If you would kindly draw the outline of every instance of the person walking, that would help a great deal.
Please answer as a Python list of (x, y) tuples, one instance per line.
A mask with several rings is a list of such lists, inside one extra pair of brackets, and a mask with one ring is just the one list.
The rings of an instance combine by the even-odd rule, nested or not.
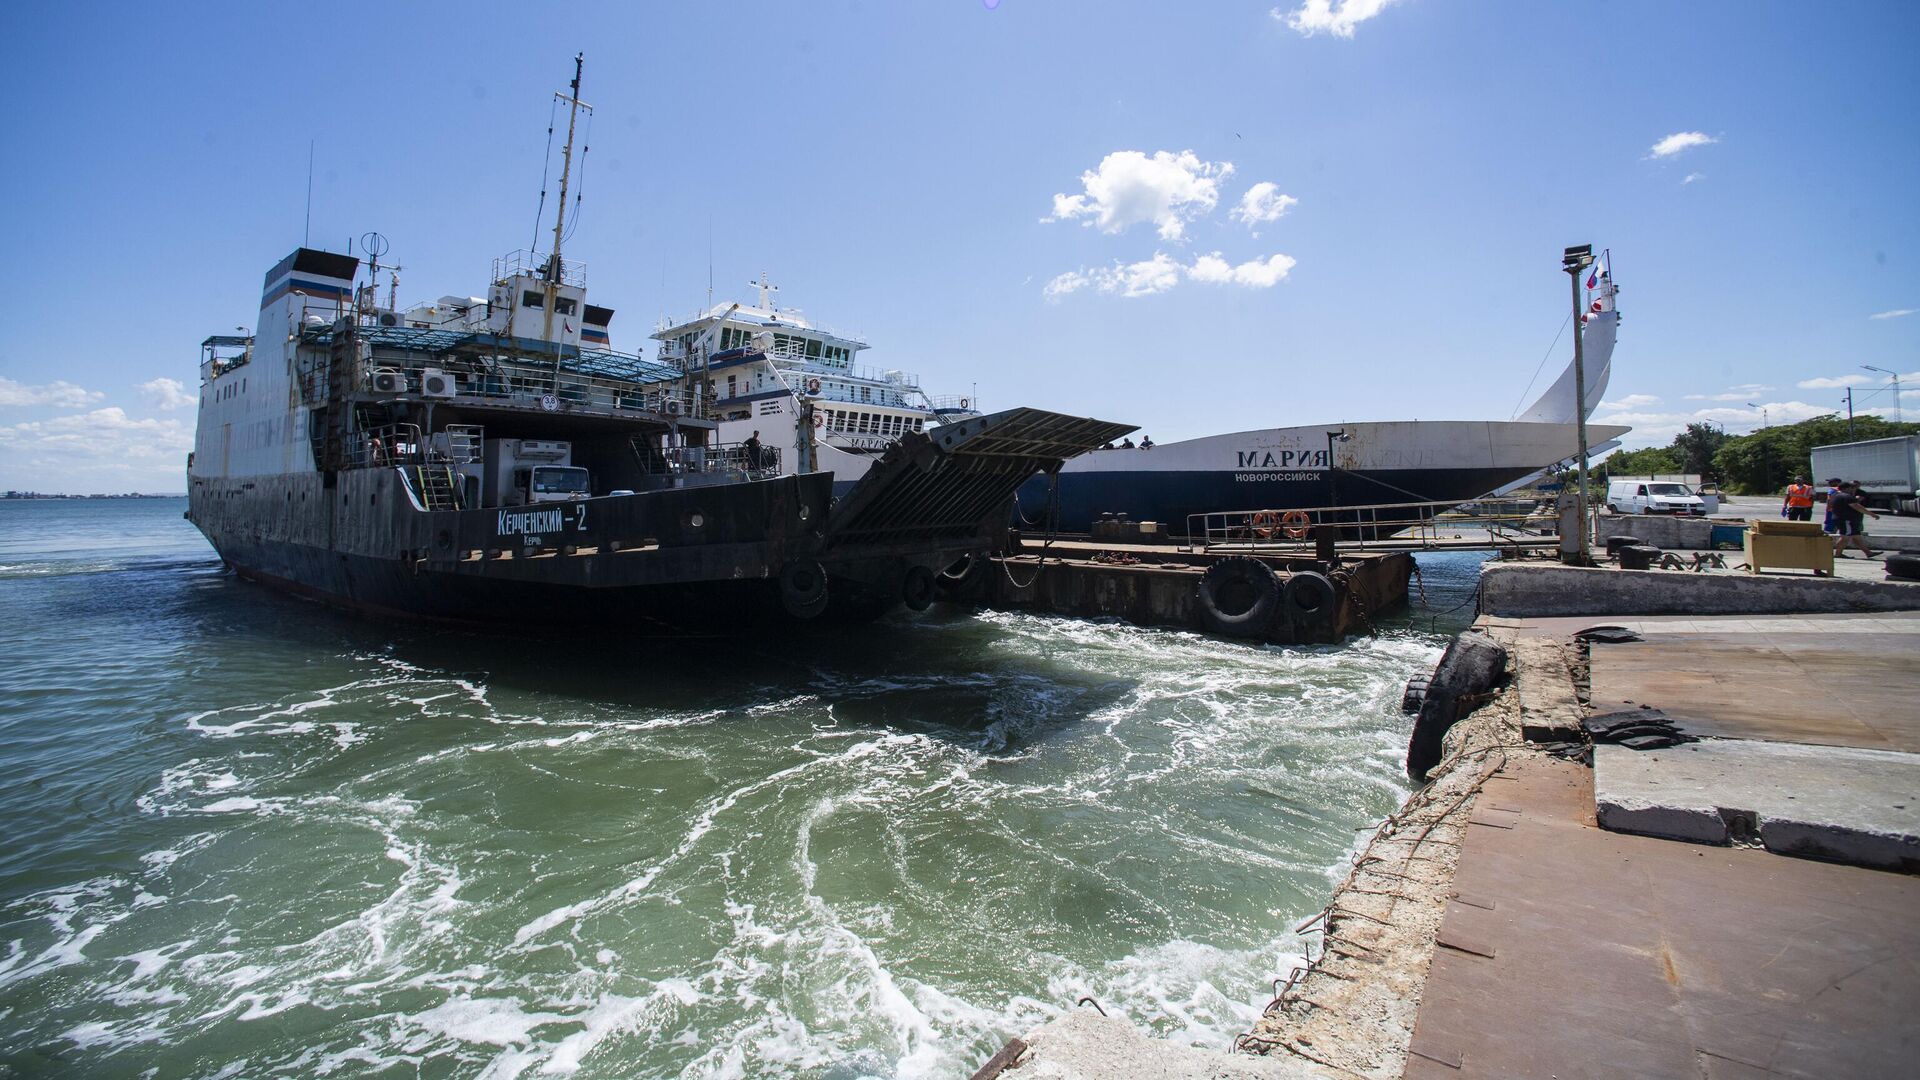
[(1832, 500), (1836, 527), (1834, 553), (1836, 558), (1842, 558), (1850, 540), (1863, 553), (1863, 557), (1871, 558), (1873, 553), (1867, 544), (1863, 515), (1871, 516), (1877, 519), (1879, 515), (1867, 508), (1859, 481), (1846, 481)]
[(1823, 497), (1826, 505), (1823, 527), (1824, 532), (1831, 536), (1836, 536), (1836, 522), (1833, 499), (1837, 494), (1843, 481), (1838, 478), (1831, 478), (1826, 483), (1826, 490)]
[(748, 469), (756, 472), (762, 465), (762, 445), (759, 438), (759, 431), (755, 430), (743, 444), (744, 454)]
[(1782, 507), (1782, 516), (1793, 521), (1811, 521), (1814, 490), (1804, 476), (1795, 476), (1793, 482), (1787, 486)]

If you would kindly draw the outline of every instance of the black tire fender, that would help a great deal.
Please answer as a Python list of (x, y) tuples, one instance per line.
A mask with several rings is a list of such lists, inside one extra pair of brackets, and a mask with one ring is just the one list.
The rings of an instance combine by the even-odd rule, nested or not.
[(926, 610), (932, 603), (935, 597), (936, 587), (935, 575), (931, 569), (922, 565), (913, 565), (906, 570), (902, 583), (902, 601), (907, 608), (917, 612)]
[(1903, 552), (1899, 553), (1889, 553), (1884, 557), (1887, 576), (1907, 580), (1920, 580), (1920, 555)]
[(1284, 608), (1289, 618), (1299, 625), (1318, 625), (1333, 621), (1337, 594), (1332, 581), (1325, 575), (1312, 571), (1301, 571), (1290, 575), (1286, 583), (1283, 596)]
[(826, 609), (828, 601), (827, 574), (817, 561), (803, 559), (788, 562), (781, 570), (779, 581), (782, 605), (788, 613), (797, 618), (808, 619), (816, 617)]
[(1231, 637), (1262, 637), (1272, 623), (1280, 601), (1280, 585), (1272, 569), (1255, 558), (1234, 556), (1219, 560), (1208, 567), (1196, 587), (1196, 597), (1203, 623), (1210, 632)]

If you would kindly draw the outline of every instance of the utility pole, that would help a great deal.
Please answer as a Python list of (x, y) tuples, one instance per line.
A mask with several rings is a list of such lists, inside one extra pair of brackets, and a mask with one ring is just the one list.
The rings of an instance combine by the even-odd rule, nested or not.
[(1848, 387), (1846, 393), (1846, 399), (1849, 439), (1851, 440), (1855, 438), (1854, 416), (1853, 397), (1852, 388)]
[(1590, 505), (1588, 447), (1586, 420), (1582, 310), (1580, 273), (1594, 262), (1590, 243), (1566, 248), (1563, 254), (1563, 270), (1569, 274), (1571, 287), (1576, 401), (1576, 418), (1579, 475), (1576, 535), (1577, 544), (1572, 552), (1562, 549), (1563, 561), (1571, 565), (1586, 565), (1590, 562), (1588, 516)]
[(1903, 422), (1900, 397), (1901, 393), (1898, 373), (1891, 370), (1863, 364), (1860, 366), (1865, 370), (1873, 371), (1889, 375), (1891, 379), (1891, 383), (1894, 394), (1895, 418), (1896, 423)]

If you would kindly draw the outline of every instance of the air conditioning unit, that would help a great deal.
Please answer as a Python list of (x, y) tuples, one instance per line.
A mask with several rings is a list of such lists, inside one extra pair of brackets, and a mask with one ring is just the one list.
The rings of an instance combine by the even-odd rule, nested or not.
[(391, 369), (377, 369), (372, 374), (371, 380), (373, 392), (383, 394), (402, 394), (407, 392), (407, 379), (403, 372)]
[(421, 382), (421, 391), (425, 396), (432, 397), (448, 398), (456, 396), (459, 392), (459, 383), (457, 377), (438, 369), (427, 368), (422, 371)]
[(375, 316), (376, 323), (381, 327), (391, 328), (404, 326), (404, 318), (400, 313), (388, 310), (378, 310)]
[(682, 408), (681, 404), (677, 399), (669, 398), (663, 402), (663, 411), (666, 415), (673, 416), (680, 415)]

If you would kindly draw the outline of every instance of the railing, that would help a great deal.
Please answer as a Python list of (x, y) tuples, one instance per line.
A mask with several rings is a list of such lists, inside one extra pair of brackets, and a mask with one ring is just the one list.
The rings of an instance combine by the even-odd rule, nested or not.
[(953, 411), (977, 414), (981, 412), (978, 400), (968, 395), (943, 395), (935, 396), (929, 395), (926, 400), (935, 411)]
[(454, 381), (455, 397), (471, 404), (487, 404), (553, 411), (585, 409), (615, 412), (643, 412), (674, 416), (695, 416), (697, 396), (688, 390), (561, 370), (557, 375), (551, 366), (491, 360), (479, 370), (448, 370), (443, 361), (378, 355), (367, 363), (363, 376), (364, 385), (371, 390), (377, 373), (387, 371), (400, 372), (407, 393), (420, 393), (422, 374), (427, 367), (438, 370)]
[(1394, 550), (1467, 546), (1440, 536), (1441, 529), (1485, 529), (1488, 548), (1539, 546), (1558, 540), (1558, 519), (1523, 504), (1508, 504), (1484, 509), (1475, 503), (1433, 502), (1407, 502), (1327, 507), (1221, 512), (1188, 515), (1185, 550), (1239, 550), (1264, 553), (1314, 550), (1322, 529), (1332, 528), (1334, 540), (1349, 550), (1388, 546)]
[(643, 470), (653, 476), (672, 477), (725, 475), (737, 480), (756, 480), (772, 478), (781, 474), (782, 453), (780, 447), (760, 446), (757, 458), (750, 455), (744, 443), (721, 444), (705, 447), (684, 447), (660, 448), (646, 445), (636, 440), (634, 448)]
[[(525, 249), (518, 249), (492, 261), (492, 281), (497, 283), (517, 274), (544, 276), (550, 261), (547, 254)], [(561, 284), (585, 287), (585, 263), (562, 259)]]
[(427, 458), (427, 450), (418, 425), (402, 423), (378, 426), (350, 433), (347, 451), (348, 467), (361, 468), (382, 468), (423, 463)]

